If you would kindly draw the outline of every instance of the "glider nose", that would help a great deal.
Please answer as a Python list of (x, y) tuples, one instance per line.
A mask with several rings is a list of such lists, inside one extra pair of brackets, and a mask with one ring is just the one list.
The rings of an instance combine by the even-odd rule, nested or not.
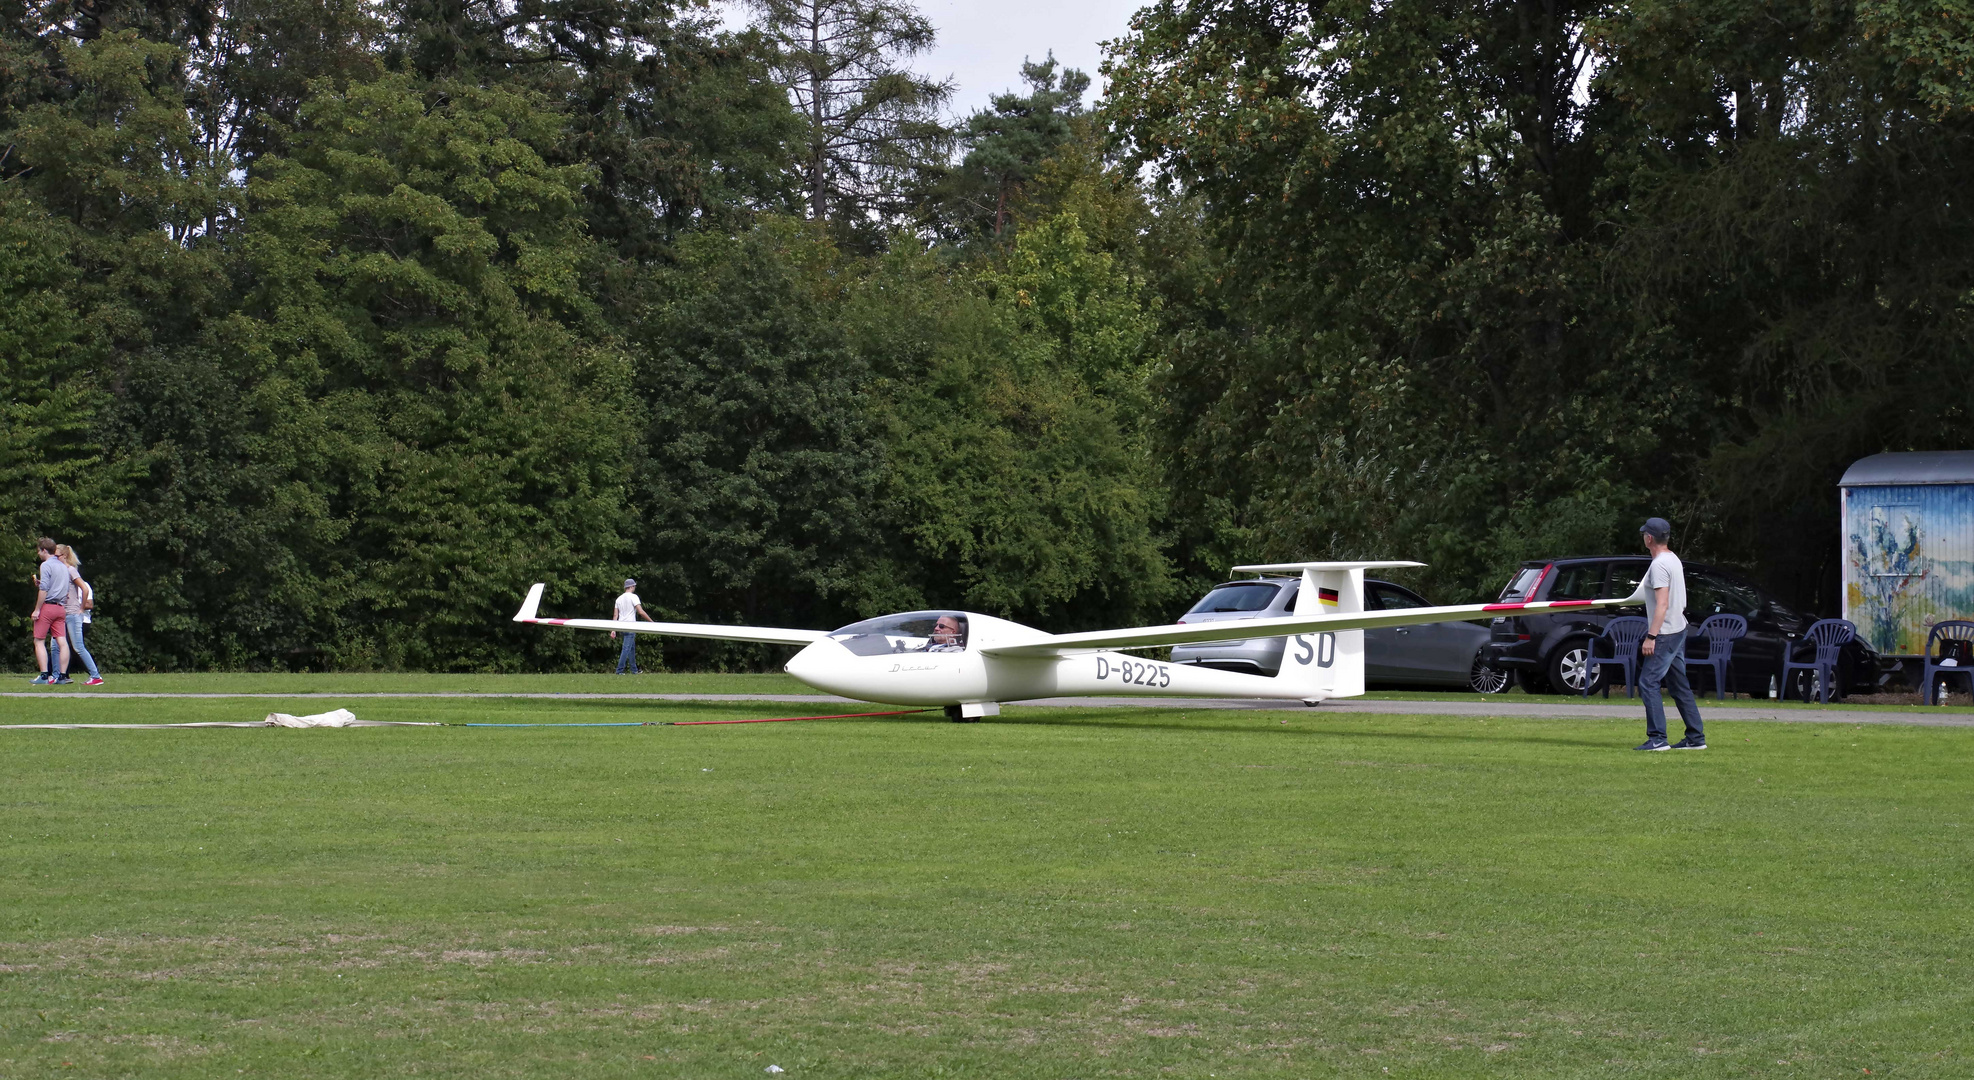
[(812, 687), (821, 688), (819, 680), (823, 679), (829, 667), (824, 652), (833, 649), (840, 649), (835, 643), (824, 640), (807, 645), (788, 661), (784, 670), (793, 677)]

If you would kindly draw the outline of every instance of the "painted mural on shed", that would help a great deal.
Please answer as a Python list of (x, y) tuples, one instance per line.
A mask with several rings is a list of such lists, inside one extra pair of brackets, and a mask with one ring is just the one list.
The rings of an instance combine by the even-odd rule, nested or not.
[(1974, 619), (1974, 451), (1882, 454), (1855, 462), (1841, 481), (1844, 546), (1843, 614), (1875, 650), (1890, 656), (1918, 656), (1924, 651), (1928, 632), (1939, 620)]

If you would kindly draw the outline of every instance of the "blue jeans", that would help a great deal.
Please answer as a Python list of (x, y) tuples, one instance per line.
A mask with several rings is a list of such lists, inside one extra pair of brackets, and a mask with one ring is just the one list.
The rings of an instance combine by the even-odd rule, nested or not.
[(628, 670), (632, 672), (638, 671), (636, 659), (635, 633), (622, 632), (623, 643), (617, 668), (615, 673), (622, 674)]
[(92, 677), (101, 677), (96, 663), (84, 644), (84, 625), (81, 614), (66, 614), (65, 620), (68, 642), (67, 659), (63, 669), (66, 674), (67, 668), (72, 668), (78, 653)]
[(1653, 655), (1640, 657), (1642, 662), (1639, 684), (1647, 716), (1648, 739), (1664, 739), (1666, 735), (1666, 717), (1660, 694), (1662, 683), (1669, 690), (1685, 726), (1685, 737), (1704, 742), (1702, 722), (1687, 675), (1684, 651), (1686, 631), (1671, 634), (1661, 633), (1656, 639)]

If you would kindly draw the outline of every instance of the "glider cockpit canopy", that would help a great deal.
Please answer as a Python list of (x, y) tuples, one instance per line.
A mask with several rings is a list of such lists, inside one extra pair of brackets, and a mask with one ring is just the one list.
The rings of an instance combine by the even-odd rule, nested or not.
[(968, 621), (965, 613), (954, 611), (918, 611), (884, 616), (854, 623), (831, 632), (827, 636), (858, 656), (871, 656), (897, 653), (960, 652), (965, 650), (968, 638)]

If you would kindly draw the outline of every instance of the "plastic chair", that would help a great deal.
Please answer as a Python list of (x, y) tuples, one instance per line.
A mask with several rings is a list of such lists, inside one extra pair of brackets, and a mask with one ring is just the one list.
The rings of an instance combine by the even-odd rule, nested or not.
[[(1839, 655), (1843, 646), (1855, 639), (1856, 631), (1854, 624), (1842, 619), (1826, 619), (1815, 622), (1802, 637), (1785, 648), (1780, 691), (1780, 699), (1788, 699), (1791, 671), (1804, 670), (1815, 672), (1819, 683), (1819, 700), (1827, 704), (1834, 695)], [(1795, 659), (1796, 651), (1807, 643), (1815, 646), (1815, 659), (1800, 661)], [(1806, 692), (1803, 700), (1809, 700)]]
[(1963, 676), (1968, 677), (1970, 692), (1974, 692), (1974, 621), (1946, 620), (1935, 624), (1929, 633), (1923, 658), (1924, 672), (1922, 703), (1929, 705), (1939, 704), (1938, 695), (1943, 677)]
[(1742, 616), (1724, 613), (1710, 616), (1698, 628), (1697, 637), (1707, 642), (1707, 654), (1703, 657), (1689, 659), (1689, 666), (1707, 665), (1713, 670), (1717, 699), (1724, 699), (1727, 679), (1735, 642), (1747, 634), (1747, 621)]
[[(1599, 637), (1591, 639), (1587, 644), (1582, 696), (1588, 696), (1601, 668), (1614, 665), (1621, 667), (1628, 696), (1635, 696), (1638, 649), (1648, 623), (1643, 617), (1624, 616), (1611, 619)], [(1610, 657), (1600, 657), (1595, 653), (1598, 640), (1611, 642), (1613, 653)], [(1609, 698), (1610, 684), (1607, 679), (1603, 687), (1604, 697)]]

